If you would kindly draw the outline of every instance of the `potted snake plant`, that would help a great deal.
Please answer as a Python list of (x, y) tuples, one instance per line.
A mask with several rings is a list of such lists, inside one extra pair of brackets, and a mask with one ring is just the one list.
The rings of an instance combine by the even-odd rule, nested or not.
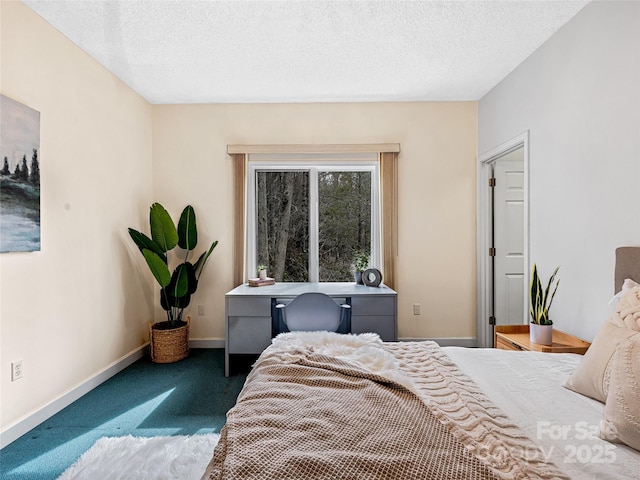
[[(150, 323), (149, 328), (151, 359), (157, 363), (170, 363), (188, 357), (189, 316), (183, 320), (183, 312), (190, 302), (191, 297), (197, 290), (199, 279), (208, 259), (219, 241), (215, 241), (192, 264), (190, 256), (197, 244), (197, 230), (195, 213), (192, 205), (187, 205), (182, 212), (177, 227), (164, 207), (159, 203), (154, 203), (150, 209), (150, 223), (151, 237), (132, 228), (128, 229), (130, 236), (142, 254), (160, 288), (160, 305), (166, 312), (167, 318), (164, 322)], [(176, 247), (182, 249), (174, 256), (181, 255), (176, 261), (170, 263), (169, 254)], [(178, 262), (171, 273), (169, 265)]]
[(534, 263), (530, 286), (530, 313), (531, 317), (530, 332), (530, 342), (542, 345), (552, 345), (552, 328), (553, 322), (550, 318), (549, 314), (549, 310), (551, 306), (560, 282), (559, 279), (554, 283), (559, 267), (554, 270), (546, 286), (543, 291), (543, 286), (537, 270), (537, 265)]

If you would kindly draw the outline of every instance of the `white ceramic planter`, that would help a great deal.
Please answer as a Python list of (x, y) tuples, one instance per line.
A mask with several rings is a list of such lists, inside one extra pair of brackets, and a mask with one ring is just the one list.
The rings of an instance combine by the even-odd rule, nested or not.
[(266, 269), (263, 269), (258, 271), (260, 281), (261, 280), (265, 280), (267, 277), (267, 273)]
[(552, 325), (542, 325), (530, 323), (530, 339), (531, 343), (548, 346), (552, 345)]

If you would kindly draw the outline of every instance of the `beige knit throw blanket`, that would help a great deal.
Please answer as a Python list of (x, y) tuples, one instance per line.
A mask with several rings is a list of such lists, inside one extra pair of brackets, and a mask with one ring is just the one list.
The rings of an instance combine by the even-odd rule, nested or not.
[(281, 334), (261, 356), (250, 374), (234, 408), (230, 410), (218, 444), (203, 479), (385, 479), (567, 479), (554, 465), (545, 462), (543, 452), (514, 425), (479, 391), (474, 382), (462, 374), (435, 342), (382, 343), (375, 334), (341, 335), (325, 332), (305, 332)]

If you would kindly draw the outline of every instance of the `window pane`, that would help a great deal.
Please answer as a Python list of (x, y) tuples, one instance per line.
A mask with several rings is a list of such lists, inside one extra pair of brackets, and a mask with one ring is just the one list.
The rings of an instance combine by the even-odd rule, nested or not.
[(354, 280), (352, 263), (355, 253), (359, 251), (371, 252), (371, 172), (318, 172), (319, 210), (319, 282), (348, 282)]
[(257, 265), (264, 264), (268, 269), (268, 275), (277, 281), (294, 282), (305, 282), (309, 280), (309, 176), (308, 172), (263, 172), (257, 171), (256, 209), (257, 221)]

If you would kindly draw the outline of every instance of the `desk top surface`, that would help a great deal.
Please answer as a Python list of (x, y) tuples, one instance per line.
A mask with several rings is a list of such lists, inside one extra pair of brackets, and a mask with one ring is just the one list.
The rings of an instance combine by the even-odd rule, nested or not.
[(263, 286), (257, 287), (252, 287), (247, 284), (243, 284), (228, 292), (225, 296), (253, 296), (292, 297), (309, 292), (317, 292), (326, 294), (332, 296), (350, 296), (373, 295), (398, 295), (395, 291), (383, 284), (378, 287), (371, 287), (363, 285), (359, 285), (354, 282), (282, 282), (272, 285)]

